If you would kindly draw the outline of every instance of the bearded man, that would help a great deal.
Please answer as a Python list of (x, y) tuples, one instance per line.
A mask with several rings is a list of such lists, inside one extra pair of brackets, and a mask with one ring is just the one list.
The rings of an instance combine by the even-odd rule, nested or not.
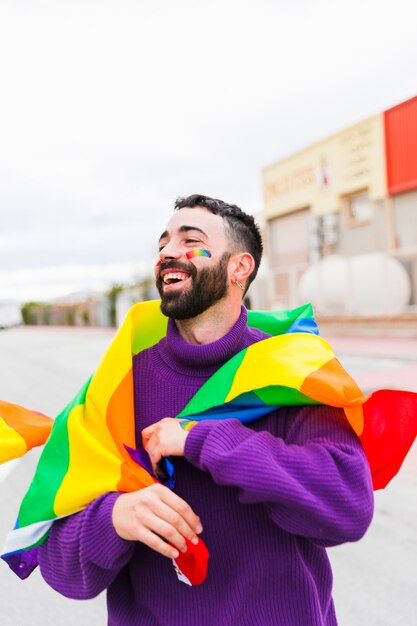
[[(114, 626), (333, 626), (337, 623), (332, 598), (332, 574), (325, 548), (363, 537), (373, 514), (373, 492), (368, 464), (360, 443), (340, 409), (324, 406), (282, 407), (245, 426), (236, 418), (201, 420), (187, 432), (176, 417), (206, 381), (227, 361), (250, 345), (268, 338), (268, 334), (247, 326), (247, 313), (241, 299), (255, 276), (262, 256), (262, 239), (253, 218), (234, 205), (200, 195), (177, 200), (176, 211), (159, 239), (159, 257), (154, 271), (163, 313), (169, 318), (167, 335), (159, 343), (140, 352), (133, 360), (136, 438), (138, 446), (143, 445), (157, 473), (166, 457), (173, 457), (176, 477), (174, 491), (159, 483), (131, 493), (105, 493), (82, 511), (55, 522), (45, 543), (38, 549), (41, 572), (48, 583), (65, 596), (81, 599), (94, 597), (107, 588), (109, 623)], [(170, 561), (187, 550), (187, 541), (198, 545), (200, 535), (210, 548), (210, 566), (206, 581), (192, 588), (175, 579)]]

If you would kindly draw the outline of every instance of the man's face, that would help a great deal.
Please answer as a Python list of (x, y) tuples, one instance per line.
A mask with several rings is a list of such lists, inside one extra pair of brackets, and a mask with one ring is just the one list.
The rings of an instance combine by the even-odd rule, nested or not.
[[(169, 222), (166, 231), (162, 234), (159, 242), (160, 260), (155, 269), (156, 283), (161, 299), (161, 309), (164, 314), (175, 319), (190, 319), (202, 313), (228, 294), (228, 265), (230, 254), (223, 218), (203, 208), (183, 208), (176, 212)], [(206, 251), (211, 256), (192, 256), (196, 250)]]

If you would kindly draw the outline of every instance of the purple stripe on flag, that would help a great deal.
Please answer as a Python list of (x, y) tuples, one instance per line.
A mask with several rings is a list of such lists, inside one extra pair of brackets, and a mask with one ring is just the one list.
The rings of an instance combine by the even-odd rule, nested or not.
[(29, 576), (38, 565), (38, 547), (34, 547), (23, 552), (6, 555), (1, 557), (9, 566), (16, 575), (23, 580)]

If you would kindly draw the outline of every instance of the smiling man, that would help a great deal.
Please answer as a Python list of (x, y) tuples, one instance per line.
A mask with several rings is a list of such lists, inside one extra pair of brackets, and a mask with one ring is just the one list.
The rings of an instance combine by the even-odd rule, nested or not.
[[(184, 209), (182, 214), (177, 214), (175, 219), (170, 223), (171, 229), (178, 229), (173, 233), (166, 230), (160, 238), (160, 247), (161, 261), (157, 267), (156, 284), (161, 297), (161, 309), (164, 314), (177, 320), (192, 319), (201, 314), (216, 302), (222, 300), (226, 295), (228, 286), (227, 279), (227, 268), (231, 253), (226, 251), (217, 259), (212, 257), (212, 253), (208, 247), (210, 238), (206, 232), (198, 227), (184, 224), (178, 225), (187, 218), (189, 210)], [(169, 256), (169, 250), (174, 247), (176, 238), (186, 246), (185, 256), (188, 262)], [(214, 223), (207, 230), (221, 231), (219, 223)], [(199, 273), (195, 262), (190, 259), (200, 258), (202, 266)], [(218, 233), (218, 244), (222, 241), (223, 232)], [(205, 267), (202, 259), (213, 259)], [(194, 214), (191, 223), (198, 219), (198, 215)], [(195, 248), (200, 245), (204, 248)], [(205, 218), (204, 213), (201, 217)]]
[[(155, 274), (163, 313), (169, 318), (166, 337), (133, 358), (136, 439), (138, 447), (144, 446), (156, 472), (160, 472), (165, 457), (173, 457), (176, 477), (173, 491), (158, 483), (132, 493), (106, 493), (80, 512), (56, 522), (38, 553), (42, 574), (52, 587), (72, 598), (90, 598), (107, 588), (109, 624), (116, 626), (333, 626), (337, 623), (332, 598), (332, 574), (325, 547), (361, 538), (372, 519), (373, 497), (369, 468), (361, 446), (340, 410), (326, 406), (288, 407), (276, 410), (246, 426), (236, 418), (202, 420), (187, 431), (176, 417), (201, 387), (227, 361), (250, 345), (268, 338), (267, 334), (247, 326), (247, 311), (242, 305), (242, 297), (255, 277), (262, 255), (261, 236), (253, 218), (233, 205), (197, 194), (177, 201), (176, 211), (160, 238)], [(173, 577), (171, 561), (187, 550), (187, 540), (197, 545), (201, 534), (210, 550), (209, 573), (203, 584), (191, 588)]]

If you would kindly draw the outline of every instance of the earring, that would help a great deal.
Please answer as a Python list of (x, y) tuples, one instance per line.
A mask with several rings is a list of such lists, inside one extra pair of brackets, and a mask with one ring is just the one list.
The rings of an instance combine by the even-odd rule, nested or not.
[(245, 289), (245, 288), (242, 284), (242, 283), (236, 280), (236, 284), (243, 292)]

